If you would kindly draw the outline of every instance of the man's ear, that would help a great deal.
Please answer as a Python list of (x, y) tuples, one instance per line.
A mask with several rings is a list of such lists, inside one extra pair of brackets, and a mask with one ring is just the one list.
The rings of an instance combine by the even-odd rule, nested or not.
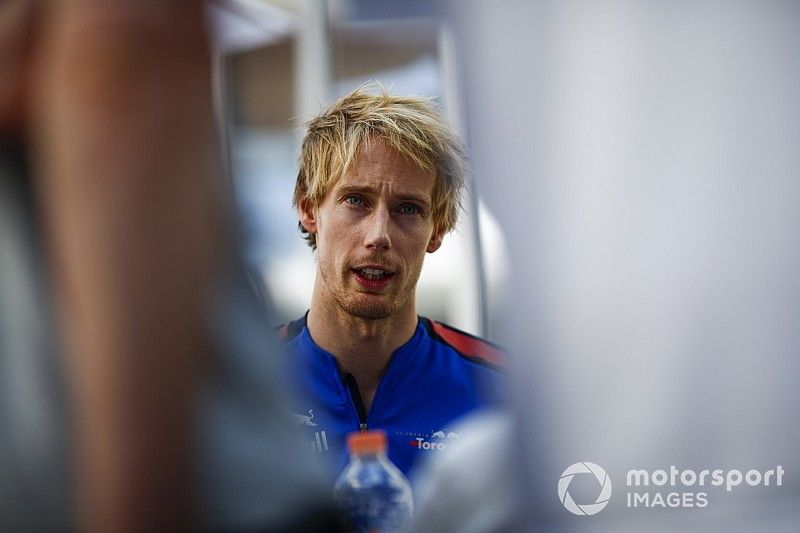
[(317, 227), (316, 213), (311, 201), (307, 198), (302, 198), (298, 204), (298, 208), (299, 220), (304, 229), (310, 233), (316, 233)]
[(438, 250), (442, 243), (444, 235), (444, 231), (440, 230), (435, 230), (430, 240), (426, 249), (427, 253), (432, 253)]

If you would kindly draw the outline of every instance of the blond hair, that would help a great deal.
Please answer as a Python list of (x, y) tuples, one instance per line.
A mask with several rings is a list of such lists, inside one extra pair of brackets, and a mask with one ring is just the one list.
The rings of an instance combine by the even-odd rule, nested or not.
[[(372, 138), (379, 138), (426, 171), (435, 171), (436, 176), (432, 196), (432, 214), (435, 231), (445, 233), (451, 231), (456, 225), (467, 168), (464, 149), (460, 140), (427, 98), (390, 95), (380, 84), (369, 84), (361, 87), (334, 102), (328, 109), (307, 123), (307, 132), (302, 144), (298, 174), (293, 197), (293, 206), (298, 207), (301, 200), (309, 200), (311, 208), (318, 206), (335, 184), (352, 165), (356, 164), (362, 147)], [(316, 249), (316, 237), (299, 225), (310, 246)], [(378, 94), (368, 93), (371, 88), (378, 88)]]

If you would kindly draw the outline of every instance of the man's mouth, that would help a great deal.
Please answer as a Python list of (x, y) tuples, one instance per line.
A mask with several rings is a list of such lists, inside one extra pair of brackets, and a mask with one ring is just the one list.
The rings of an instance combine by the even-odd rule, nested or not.
[(351, 269), (359, 283), (367, 288), (378, 289), (386, 286), (395, 274), (388, 270), (374, 266), (369, 267), (355, 268)]
[(377, 280), (384, 279), (385, 277), (393, 275), (393, 274), (387, 271), (381, 269), (371, 268), (363, 268), (361, 269), (356, 269), (356, 272), (360, 274), (370, 280)]

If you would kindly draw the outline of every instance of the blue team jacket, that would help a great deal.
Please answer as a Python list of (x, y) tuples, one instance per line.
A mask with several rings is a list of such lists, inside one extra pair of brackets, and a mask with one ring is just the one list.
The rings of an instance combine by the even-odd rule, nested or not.
[(507, 363), (506, 355), (495, 345), (446, 325), (421, 317), (413, 336), (393, 353), (385, 373), (378, 385), (369, 414), (365, 414), (354, 378), (341, 372), (335, 358), (316, 344), (310, 335), (304, 318), (282, 326), (277, 334), (286, 344), (290, 377), (294, 390), (295, 406), (294, 417), (311, 449), (327, 456), (338, 473), (348, 462), (345, 440), (347, 434), (362, 429), (381, 429), (387, 432), (389, 442), (388, 457), (408, 476), (417, 461), (427, 455), (445, 452), (449, 444), (462, 437), (452, 430), (455, 421), (474, 409), (498, 404), (505, 389), (503, 371)]

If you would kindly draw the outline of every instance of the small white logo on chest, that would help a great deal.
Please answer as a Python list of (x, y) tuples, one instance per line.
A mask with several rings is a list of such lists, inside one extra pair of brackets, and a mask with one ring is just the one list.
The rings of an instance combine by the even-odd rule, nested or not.
[(297, 424), (316, 428), (317, 424), (313, 422), (314, 415), (313, 414), (313, 409), (308, 409), (308, 415), (294, 414), (293, 412), (292, 416)]

